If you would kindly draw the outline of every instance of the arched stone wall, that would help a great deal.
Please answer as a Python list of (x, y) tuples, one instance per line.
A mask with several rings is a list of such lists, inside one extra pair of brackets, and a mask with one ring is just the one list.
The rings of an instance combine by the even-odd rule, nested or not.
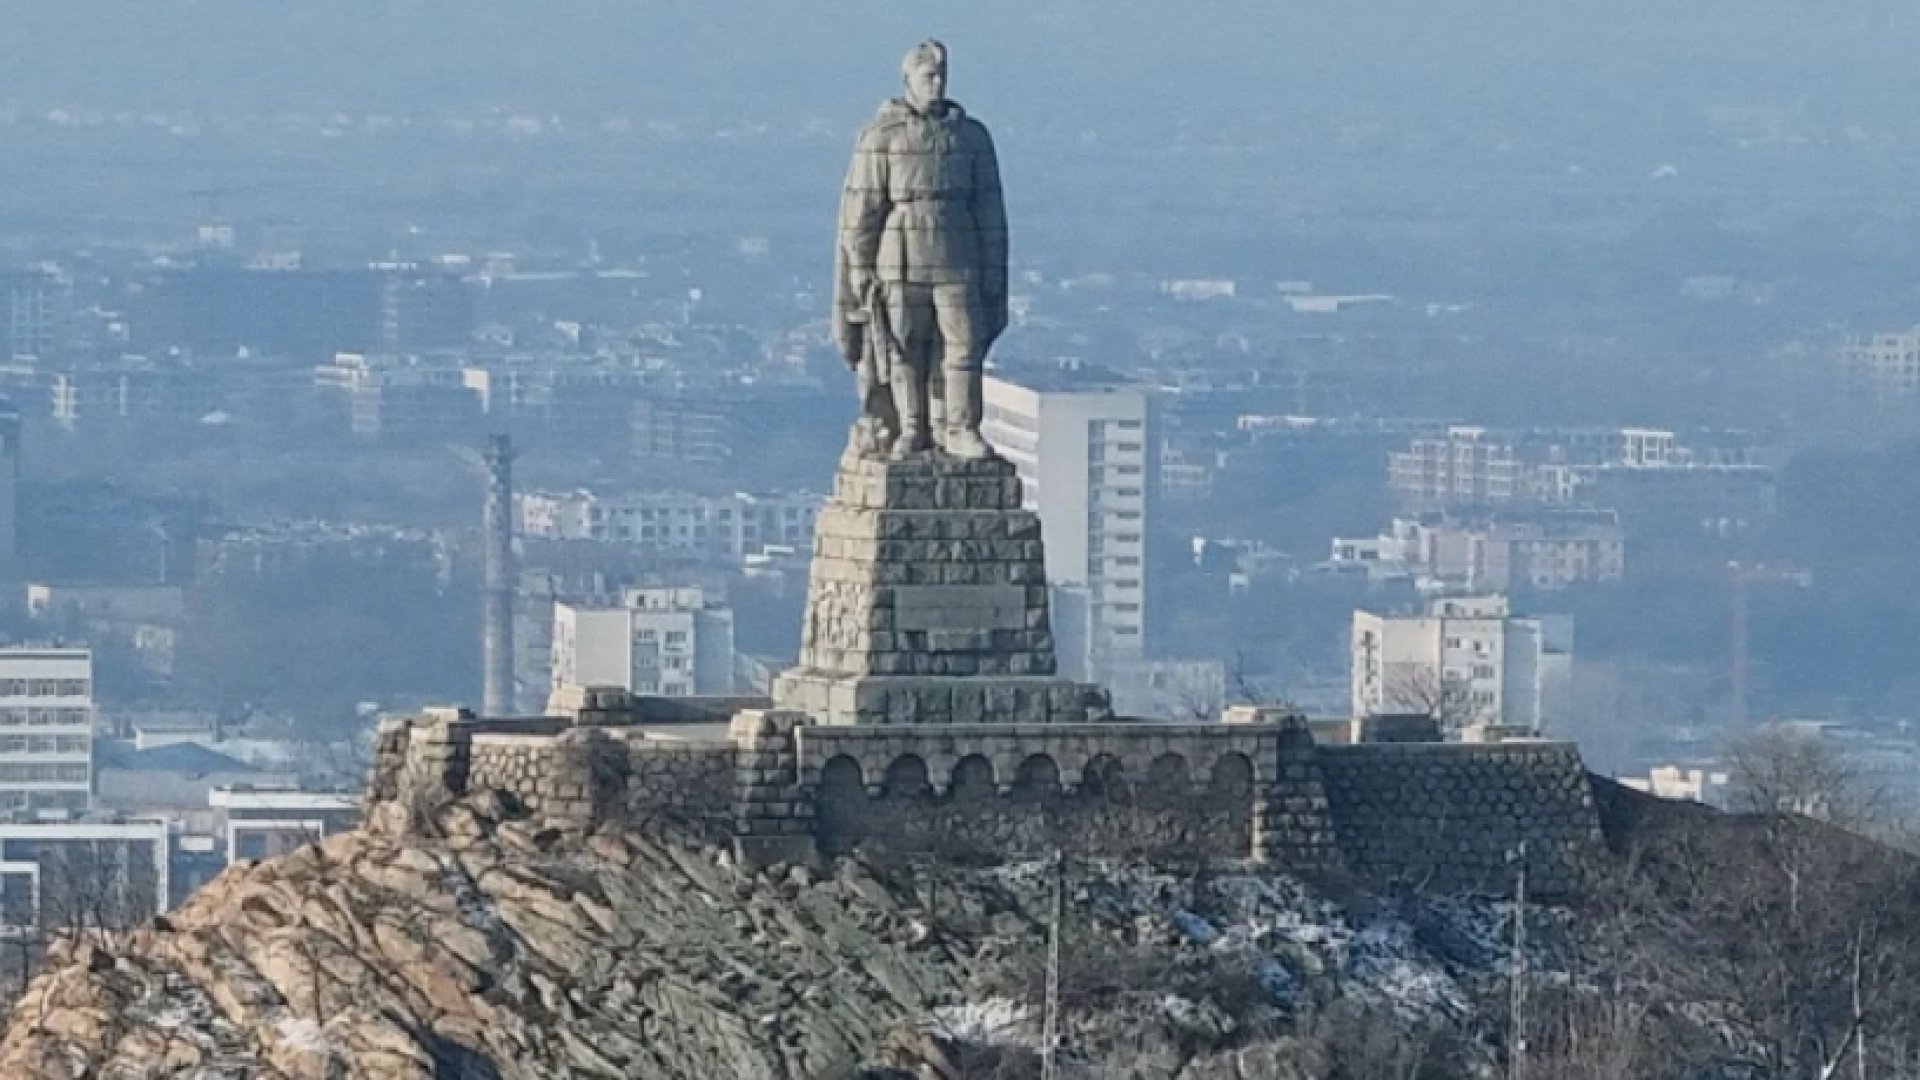
[(1341, 865), (1381, 882), (1420, 882), (1436, 888), (1502, 890), (1512, 881), (1509, 852), (1528, 842), (1534, 888), (1547, 895), (1577, 892), (1602, 839), (1590, 784), (1575, 747), (1560, 743), (1316, 745), (1299, 723), (983, 725), (906, 728), (817, 726), (800, 713), (748, 709), (735, 713), (727, 740), (660, 740), (620, 724), (569, 725), (564, 719), (480, 720), (434, 716), (381, 727), (367, 811), (375, 828), (411, 830), (444, 803), (482, 789), (497, 790), (531, 814), (574, 828), (617, 822), (646, 828), (667, 816), (733, 840), (744, 859), (757, 865), (876, 843), (985, 859), (1043, 855), (1060, 846), (1093, 855), (1155, 855), (1176, 860), (1252, 858), (1303, 869)]
[[(1114, 725), (1102, 728), (942, 729), (807, 728), (801, 732), (801, 784), (814, 784), (815, 818), (823, 850), (838, 853), (863, 844), (910, 850), (929, 850), (957, 860), (1044, 855), (1057, 847), (1123, 856), (1145, 855), (1186, 860), (1248, 858), (1255, 855), (1255, 805), (1263, 796), (1260, 777), (1276, 775), (1276, 765), (1260, 763), (1279, 746), (1274, 732), (1213, 726)], [(865, 780), (865, 803), (850, 802), (848, 776), (856, 769)]]

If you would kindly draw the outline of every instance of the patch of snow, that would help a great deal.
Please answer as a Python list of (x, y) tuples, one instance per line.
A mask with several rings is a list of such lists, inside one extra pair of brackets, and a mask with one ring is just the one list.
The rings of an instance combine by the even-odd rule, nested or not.
[(1411, 927), (1398, 919), (1383, 919), (1359, 930), (1347, 948), (1348, 974), (1366, 990), (1383, 1000), (1403, 1016), (1416, 1018), (1437, 1014), (1464, 1016), (1469, 1008), (1460, 987), (1449, 974), (1422, 958)]
[(978, 1001), (932, 1009), (925, 1026), (929, 1031), (957, 1041), (986, 1046), (1027, 1045), (1026, 1030), (1030, 1014), (1022, 1003), (1006, 997), (993, 997)]
[(312, 1053), (331, 1056), (337, 1049), (337, 1045), (318, 1021), (302, 1018), (288, 1017), (280, 1020), (275, 1024), (275, 1031), (281, 1041), (300, 1053)]

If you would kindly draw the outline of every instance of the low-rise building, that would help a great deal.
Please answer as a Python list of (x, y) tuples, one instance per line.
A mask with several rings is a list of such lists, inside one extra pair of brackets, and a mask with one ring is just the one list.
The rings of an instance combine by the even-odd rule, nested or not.
[(552, 676), (554, 688), (617, 687), (641, 696), (711, 696), (731, 694), (734, 689), (734, 638), (732, 609), (698, 588), (638, 588), (626, 590), (617, 603), (555, 603)]
[(136, 925), (170, 909), (177, 898), (172, 891), (170, 825), (165, 820), (0, 823), (0, 933), (29, 933), (42, 930), (116, 929)]
[(1669, 765), (1659, 765), (1651, 768), (1645, 776), (1622, 776), (1617, 778), (1622, 785), (1660, 798), (1707, 803), (1717, 805), (1724, 804), (1731, 775), (1727, 771)]
[(207, 803), (218, 814), (218, 832), (225, 837), (225, 858), (229, 864), (244, 859), (256, 860), (277, 857), (355, 826), (360, 818), (360, 797), (357, 793), (305, 791), (294, 787), (235, 786), (217, 787), (208, 794)]
[(570, 492), (529, 492), (516, 494), (517, 530), (522, 537), (562, 540), (597, 540), (652, 552), (690, 555), (735, 563), (773, 547), (810, 549), (821, 495), (807, 492), (710, 496), (681, 492), (606, 494), (579, 490)]
[(1613, 510), (1547, 508), (1526, 512), (1492, 512), (1464, 516), (1438, 512), (1394, 520), (1388, 532), (1370, 538), (1337, 538), (1332, 542), (1329, 564), (1334, 571), (1359, 570), (1373, 580), (1410, 579), (1427, 591), (1504, 592), (1520, 586), (1552, 591), (1582, 583), (1620, 579), (1625, 571), (1625, 535)]
[(1562, 428), (1508, 431), (1456, 424), (1442, 436), (1417, 436), (1403, 449), (1389, 454), (1388, 485), (1397, 503), (1410, 510), (1558, 505), (1582, 505), (1615, 508), (1628, 528), (1636, 527), (1635, 497), (1671, 492), (1680, 500), (1711, 496), (1715, 503), (1700, 518), (1747, 519), (1766, 513), (1771, 507), (1772, 471), (1760, 462), (1760, 451), (1739, 432), (1701, 432), (1684, 441), (1673, 431), (1645, 428)]
[(1572, 623), (1570, 617), (1515, 617), (1506, 596), (1432, 598), (1415, 614), (1354, 613), (1351, 643), (1351, 704), (1354, 717), (1394, 714), (1430, 715), (1451, 731), (1490, 725), (1539, 731), (1548, 725), (1563, 707), (1572, 665)]
[(340, 353), (330, 363), (315, 368), (315, 386), (323, 396), (333, 396), (353, 435), (368, 438), (439, 438), (471, 432), (482, 420), (482, 395), (468, 383), (464, 369), (448, 359), (410, 355), (371, 355)]

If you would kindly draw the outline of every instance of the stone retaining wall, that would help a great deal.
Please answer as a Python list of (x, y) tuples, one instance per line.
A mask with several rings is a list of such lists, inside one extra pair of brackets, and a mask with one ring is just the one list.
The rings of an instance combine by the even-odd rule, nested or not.
[(1544, 897), (1578, 893), (1587, 868), (1602, 854), (1603, 840), (1589, 778), (1574, 746), (1568, 743), (1512, 742), (1493, 744), (1368, 744), (1320, 748), (1318, 755), (1331, 815), (1349, 866), (1363, 874), (1412, 889), (1506, 893), (1512, 889), (1521, 843), (1526, 842), (1531, 892)]
[(540, 817), (582, 827), (615, 820), (642, 826), (668, 817), (732, 842), (753, 862), (800, 859), (866, 844), (980, 859), (1042, 853), (1064, 845), (1084, 854), (1205, 860), (1249, 858), (1306, 871), (1343, 867), (1386, 885), (1442, 891), (1508, 892), (1514, 879), (1514, 856), (1525, 841), (1533, 890), (1544, 897), (1575, 893), (1603, 845), (1591, 786), (1574, 746), (1556, 743), (1315, 745), (1305, 723), (1268, 716), (1255, 723), (890, 726), (814, 726), (802, 712), (752, 708), (736, 714), (727, 739), (693, 743), (653, 738), (601, 716), (591, 727), (559, 721), (495, 723), (446, 718), (382, 727), (368, 798), (400, 807), (399, 820), (417, 827), (421, 811), (473, 791), (495, 788)]

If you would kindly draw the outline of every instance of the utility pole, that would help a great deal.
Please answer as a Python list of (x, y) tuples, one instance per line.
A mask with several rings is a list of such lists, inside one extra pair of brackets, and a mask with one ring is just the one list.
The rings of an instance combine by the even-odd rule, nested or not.
[(1063, 850), (1057, 849), (1054, 854), (1049, 924), (1049, 948), (1046, 981), (1041, 1055), (1042, 1065), (1042, 1080), (1057, 1080), (1058, 1075), (1060, 974), (1062, 950), (1062, 926), (1064, 919), (1065, 895), (1065, 858)]
[(1511, 858), (1517, 863), (1514, 924), (1510, 970), (1509, 1080), (1524, 1080), (1527, 1048), (1525, 1021), (1527, 1002), (1528, 965), (1526, 951), (1527, 889), (1528, 881), (1528, 842), (1522, 839)]

